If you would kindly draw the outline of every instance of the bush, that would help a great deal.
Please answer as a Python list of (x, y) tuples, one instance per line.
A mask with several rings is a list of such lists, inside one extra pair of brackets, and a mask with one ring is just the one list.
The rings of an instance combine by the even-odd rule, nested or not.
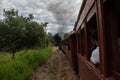
[(14, 60), (16, 61), (11, 61), (0, 65), (0, 80), (29, 80), (30, 75), (31, 77), (32, 72), (30, 68), (25, 64), (23, 64), (25, 63), (18, 60)]
[(38, 65), (41, 65), (45, 63), (51, 55), (52, 53), (52, 49), (50, 47), (40, 50), (34, 50), (30, 51), (32, 50), (28, 51), (28, 52), (26, 56), (25, 57), (27, 58), (24, 58), (28, 60), (28, 64), (31, 68), (35, 69)]
[[(48, 59), (51, 55), (52, 53), (52, 49), (49, 47), (44, 49), (38, 50), (28, 50), (26, 54), (25, 52), (25, 55), (20, 56), (22, 61), (27, 62), (25, 63), (29, 65), (27, 66), (29, 66), (33, 69), (37, 68), (37, 66), (44, 64)], [(22, 58), (22, 56), (23, 56), (23, 57)]]
[(44, 57), (42, 56), (41, 52), (33, 50), (32, 51), (28, 51), (26, 55), (25, 55), (23, 60), (26, 59), (28, 66), (29, 66), (33, 69), (34, 69), (38, 66), (43, 64), (44, 63), (45, 63)]
[(49, 46), (48, 48), (40, 50), (28, 50), (27, 52), (23, 51), (17, 53), (19, 53), (16, 57), (16, 59), (8, 61), (4, 63), (1, 63), (0, 66), (0, 80), (29, 80), (32, 73), (32, 70), (36, 68), (40, 65), (44, 64), (48, 59), (51, 55), (52, 54), (52, 50)]

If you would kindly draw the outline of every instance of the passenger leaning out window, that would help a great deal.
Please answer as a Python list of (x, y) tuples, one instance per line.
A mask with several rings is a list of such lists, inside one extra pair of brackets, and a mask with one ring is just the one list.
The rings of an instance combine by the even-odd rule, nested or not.
[(92, 52), (90, 60), (93, 61), (91, 62), (97, 65), (99, 65), (100, 61), (99, 56), (99, 52), (98, 39), (97, 30), (93, 30), (92, 32), (91, 30), (91, 37), (93, 44), (95, 47)]

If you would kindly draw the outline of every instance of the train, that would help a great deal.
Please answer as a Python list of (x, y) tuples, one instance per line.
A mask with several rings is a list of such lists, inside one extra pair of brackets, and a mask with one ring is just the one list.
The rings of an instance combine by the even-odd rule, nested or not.
[[(74, 26), (73, 31), (71, 31), (67, 36), (66, 35), (62, 41), (62, 43), (63, 43), (61, 47), (63, 51), (69, 60), (69, 61), (80, 77), (80, 80), (120, 80), (120, 32), (119, 34), (120, 30), (120, 5), (119, 0), (83, 0), (79, 13), (78, 17)], [(96, 30), (97, 32), (98, 39), (99, 53), (99, 59), (100, 61), (98, 66), (97, 66), (91, 62), (91, 58), (90, 60), (92, 54), (91, 54), (94, 48), (94, 46), (90, 37), (90, 33), (92, 30)]]

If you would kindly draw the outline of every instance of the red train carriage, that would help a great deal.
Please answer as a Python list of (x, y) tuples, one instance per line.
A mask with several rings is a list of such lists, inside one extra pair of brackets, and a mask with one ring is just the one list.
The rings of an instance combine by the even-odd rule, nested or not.
[[(71, 35), (64, 40), (69, 39), (70, 49), (70, 54), (66, 54), (69, 56), (72, 63), (74, 65), (78, 64), (79, 66), (79, 70), (80, 80), (120, 80), (120, 40), (120, 33), (119, 35), (120, 27), (120, 8), (119, 10), (120, 5), (119, 0), (83, 0), (83, 3), (80, 10), (77, 21), (75, 25), (74, 30), (75, 33)], [(94, 46), (90, 37), (90, 34), (92, 30), (96, 30), (97, 31), (99, 50), (99, 57), (100, 62), (97, 66), (91, 62), (91, 54), (94, 48)], [(77, 52), (77, 56), (76, 54)]]
[[(119, 1), (120, 0), (84, 0), (78, 17), (76, 25), (74, 29), (77, 34), (76, 33), (77, 39), (77, 52), (79, 67), (79, 71), (81, 80), (120, 80), (120, 56), (119, 47), (120, 43), (119, 41), (120, 33), (119, 35), (120, 25), (120, 11), (119, 6), (120, 8)], [(95, 66), (94, 63), (93, 65), (90, 59), (92, 51), (93, 51), (93, 45), (91, 40), (89, 36), (89, 34), (93, 29), (96, 30), (97, 30), (98, 36), (99, 53), (100, 57), (100, 61), (99, 66)]]

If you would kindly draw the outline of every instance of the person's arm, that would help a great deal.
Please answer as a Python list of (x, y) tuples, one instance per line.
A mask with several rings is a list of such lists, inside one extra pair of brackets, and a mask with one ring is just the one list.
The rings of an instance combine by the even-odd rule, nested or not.
[(94, 50), (93, 51), (90, 59), (92, 63), (96, 64), (95, 65), (99, 64), (99, 48), (98, 47)]

